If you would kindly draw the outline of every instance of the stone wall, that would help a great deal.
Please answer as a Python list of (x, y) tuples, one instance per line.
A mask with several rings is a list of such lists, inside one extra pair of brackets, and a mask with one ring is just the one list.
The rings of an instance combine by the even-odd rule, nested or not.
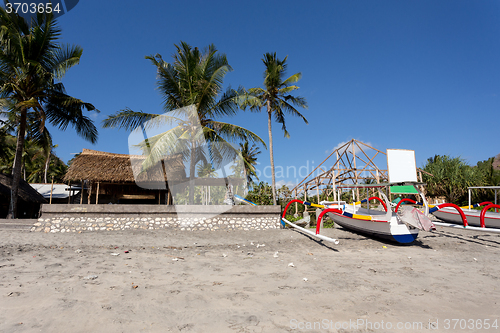
[(138, 229), (145, 229), (149, 230), (171, 228), (188, 231), (197, 230), (258, 230), (275, 229), (280, 227), (280, 206), (194, 206), (134, 205), (71, 205), (60, 204), (56, 205), (42, 205), (41, 216), (31, 229), (31, 231), (42, 232), (71, 232), (117, 230)]

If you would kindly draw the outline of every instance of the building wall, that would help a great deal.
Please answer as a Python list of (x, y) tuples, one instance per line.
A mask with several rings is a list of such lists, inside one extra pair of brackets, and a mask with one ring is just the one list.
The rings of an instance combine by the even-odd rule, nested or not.
[(280, 206), (220, 206), (200, 205), (190, 206), (178, 205), (174, 206), (160, 205), (52, 205), (42, 205), (41, 216), (31, 229), (31, 231), (42, 232), (72, 232), (139, 229), (145, 229), (149, 230), (171, 228), (189, 231), (196, 230), (258, 230), (275, 229), (280, 227), (280, 216), (281, 210)]

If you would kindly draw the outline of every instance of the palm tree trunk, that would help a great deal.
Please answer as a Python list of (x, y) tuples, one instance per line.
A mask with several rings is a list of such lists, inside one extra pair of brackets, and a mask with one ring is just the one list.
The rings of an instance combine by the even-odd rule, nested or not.
[(272, 122), (271, 115), (272, 115), (271, 110), (270, 102), (268, 99), (267, 103), (268, 121), (269, 141), (270, 155), (270, 159), (272, 175), (272, 187), (273, 201), (273, 205), (276, 205), (276, 194), (275, 175), (274, 161), (273, 154), (272, 130), (271, 123)]
[(7, 218), (9, 219), (16, 218), (17, 210), (17, 206), (19, 187), (20, 180), (21, 178), (22, 156), (25, 138), (26, 123), (27, 113), (27, 109), (23, 108), (21, 111), (21, 114), (16, 147), (16, 152), (14, 161), (12, 174), (11, 197)]
[(189, 204), (192, 205), (194, 204), (194, 187), (195, 159), (195, 144), (193, 141), (191, 144), (191, 153), (190, 168), (189, 195)]
[(51, 148), (49, 148), (48, 155), (46, 159), (44, 174), (44, 183), (47, 183), (47, 175), (50, 162), (51, 154)]
[(244, 178), (243, 187), (243, 192), (244, 196), (248, 195), (248, 178), (247, 174), (246, 165), (244, 165), (243, 172), (244, 175), (243, 180)]

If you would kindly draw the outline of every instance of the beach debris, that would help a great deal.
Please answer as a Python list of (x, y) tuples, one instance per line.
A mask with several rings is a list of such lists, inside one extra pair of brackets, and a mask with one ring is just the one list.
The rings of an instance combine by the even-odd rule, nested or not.
[(111, 253), (112, 256), (118, 256), (121, 254), (119, 253)]
[(278, 253), (280, 252), (276, 251), (273, 256), (274, 258), (278, 258)]
[(226, 258), (224, 257), (227, 257), (227, 255), (228, 254), (224, 253), (223, 252), (222, 257)]
[(309, 280), (307, 278), (303, 278), (303, 281), (306, 282)]
[(247, 252), (247, 256), (248, 255), (251, 257), (253, 257), (253, 253), (249, 252)]
[(256, 248), (257, 246), (257, 248), (262, 247), (266, 246), (264, 245), (266, 244), (257, 244)]
[(312, 256), (314, 254), (312, 253), (307, 253), (307, 254)]
[(408, 256), (408, 259), (411, 259), (411, 256)]
[(98, 278), (98, 276), (96, 275), (89, 275), (83, 278), (85, 280), (94, 280)]
[(294, 267), (296, 266), (292, 263), (290, 263), (289, 262), (288, 267)]
[(77, 254), (84, 252), (80, 249), (78, 249), (74, 251), (76, 252), (74, 253), (79, 253)]
[(474, 261), (477, 261), (477, 258), (473, 258)]
[(387, 248), (387, 246), (382, 246), (382, 248)]
[[(250, 245), (254, 245), (253, 241), (252, 243), (251, 241)], [(258, 245), (257, 244), (257, 246), (258, 246)]]
[(183, 260), (185, 259), (180, 257), (176, 257), (171, 260), (175, 261)]
[(137, 289), (138, 287), (138, 285), (136, 285), (132, 284), (132, 289)]
[(124, 251), (124, 253), (129, 253), (130, 251), (131, 250), (128, 250)]

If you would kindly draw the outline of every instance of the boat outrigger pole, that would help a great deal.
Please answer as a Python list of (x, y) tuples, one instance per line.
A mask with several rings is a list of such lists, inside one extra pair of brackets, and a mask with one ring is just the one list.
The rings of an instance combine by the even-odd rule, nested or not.
[[(317, 228), (315, 233), (311, 231), (301, 227), (289, 221), (285, 218), (287, 210), (291, 204), (295, 202), (314, 207), (324, 209), (325, 207), (324, 205), (320, 205), (312, 203), (305, 201), (295, 199), (290, 201), (287, 205), (284, 210), (281, 218), (283, 227), (284, 226), (284, 222), (297, 229), (307, 234), (325, 241), (331, 242), (336, 245), (340, 242), (336, 239), (332, 238), (319, 234), (319, 229)], [(322, 212), (318, 217), (318, 226), (320, 220), (325, 212), (331, 209), (327, 209)]]

